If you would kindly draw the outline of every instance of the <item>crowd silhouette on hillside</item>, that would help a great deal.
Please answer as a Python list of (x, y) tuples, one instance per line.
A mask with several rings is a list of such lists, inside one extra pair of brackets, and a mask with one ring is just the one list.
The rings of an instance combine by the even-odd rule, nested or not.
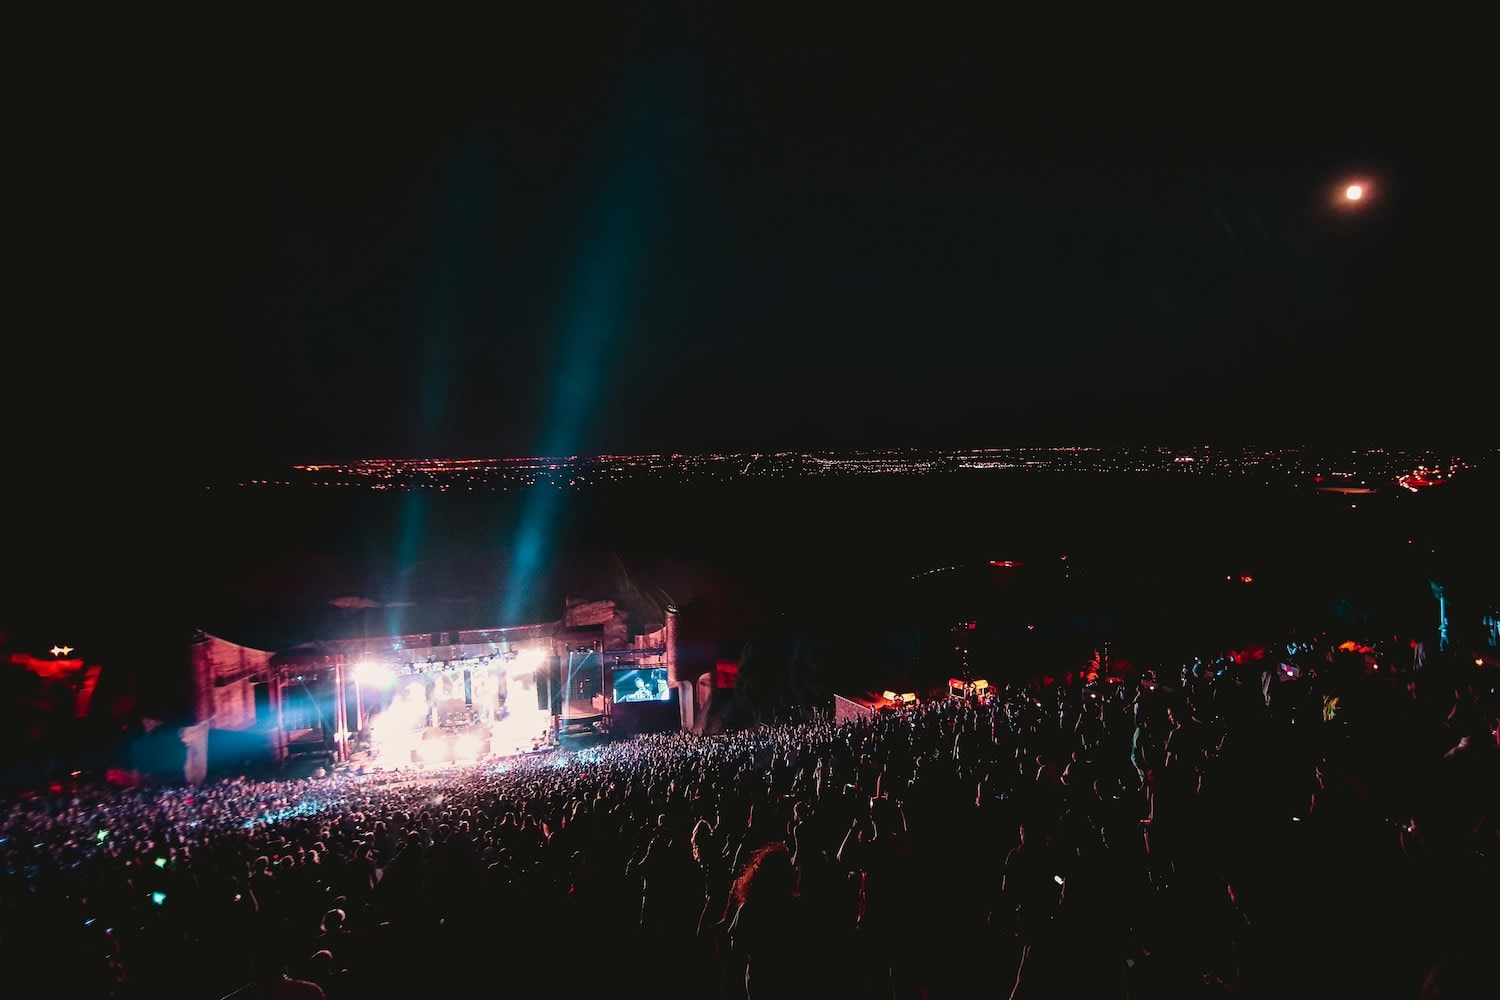
[(1370, 651), (1298, 645), (1192, 661), (1176, 676), (1042, 678), (840, 719), (825, 711), (723, 735), (649, 734), (594, 746), (426, 771), (335, 771), (314, 778), (109, 786), (62, 782), (9, 801), (0, 834), (0, 944), (11, 980), (43, 983), (50, 994), (83, 998), (303, 996), (334, 1000), (468, 989), (631, 990), (675, 1000), (907, 1000), (980, 997), (1174, 998), (1211, 996), (1408, 998), (1494, 996), (1500, 740), (1495, 673), (1452, 657), (1393, 663)]

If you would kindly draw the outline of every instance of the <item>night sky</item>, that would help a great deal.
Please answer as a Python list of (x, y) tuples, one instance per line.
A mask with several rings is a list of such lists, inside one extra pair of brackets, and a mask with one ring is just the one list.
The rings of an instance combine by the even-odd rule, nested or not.
[[(565, 6), (550, 14), (464, 25), (260, 25), (178, 46), (135, 24), (127, 46), (101, 32), (42, 77), (27, 164), (40, 222), (31, 259), (50, 305), (19, 369), (32, 388), (14, 430), (13, 453), (48, 467), (142, 452), (225, 466), (370, 458), (1094, 443), (1487, 443), (1495, 351), (1487, 317), (1488, 162), (1477, 66), (1427, 25), (1256, 22), (1068, 26), (770, 16), (763, 7), (715, 4), (712, 16), (667, 4)], [(1365, 185), (1358, 204), (1340, 200), (1349, 182)]]

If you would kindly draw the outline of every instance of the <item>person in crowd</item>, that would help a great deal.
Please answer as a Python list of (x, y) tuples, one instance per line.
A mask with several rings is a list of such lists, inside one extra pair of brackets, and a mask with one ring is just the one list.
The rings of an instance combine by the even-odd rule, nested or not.
[(907, 996), (902, 980), (909, 971), (910, 955), (902, 936), (921, 931), (907, 923), (914, 909), (918, 876), (912, 838), (901, 802), (890, 798), (871, 798), (866, 815), (851, 822), (835, 857), (859, 887), (855, 937), (861, 966), (872, 971), (880, 981), (888, 980), (897, 997)]
[(827, 995), (827, 979), (820, 974), (826, 965), (819, 948), (819, 931), (808, 919), (798, 888), (797, 871), (791, 860), (791, 853), (785, 841), (771, 841), (753, 849), (733, 887), (733, 913), (727, 929), (734, 964), (743, 969), (743, 1000), (810, 1000)]
[(291, 975), (284, 937), (274, 925), (261, 928), (249, 958), (249, 979), (239, 987), (223, 995), (223, 1000), (329, 1000), (324, 988), (310, 979), (299, 978)]

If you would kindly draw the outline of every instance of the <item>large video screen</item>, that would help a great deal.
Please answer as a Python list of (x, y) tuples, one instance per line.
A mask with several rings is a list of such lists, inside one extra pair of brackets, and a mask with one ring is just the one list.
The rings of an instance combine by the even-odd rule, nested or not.
[(616, 703), (658, 702), (670, 700), (670, 689), (667, 678), (667, 671), (665, 667), (649, 668), (616, 668), (613, 673), (613, 696)]

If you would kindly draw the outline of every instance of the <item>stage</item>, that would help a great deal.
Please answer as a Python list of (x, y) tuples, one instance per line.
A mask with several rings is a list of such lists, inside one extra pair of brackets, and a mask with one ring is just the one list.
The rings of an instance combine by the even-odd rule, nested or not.
[[(556, 745), (551, 713), (528, 705), (514, 711), (501, 710), (488, 717), (482, 713), (430, 713), (388, 714), (372, 719), (364, 740), (354, 759), (367, 766), (383, 769), (479, 762), (528, 755)], [(441, 724), (427, 724), (436, 715)]]

